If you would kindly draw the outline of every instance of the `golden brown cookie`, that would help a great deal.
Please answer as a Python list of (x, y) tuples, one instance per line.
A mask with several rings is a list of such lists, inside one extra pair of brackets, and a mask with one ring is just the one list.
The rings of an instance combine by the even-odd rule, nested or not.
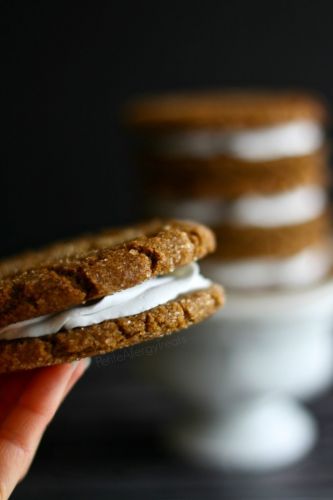
[(301, 251), (305, 248), (320, 242), (327, 237), (331, 230), (330, 217), (326, 214), (301, 224), (277, 227), (273, 228), (249, 227), (225, 225), (221, 226), (215, 228), (218, 243), (218, 247), (215, 255), (221, 257), (226, 260), (232, 260), (257, 257), (286, 257)]
[(205, 198), (222, 196), (226, 200), (249, 194), (269, 194), (294, 189), (303, 185), (327, 185), (330, 180), (330, 173), (327, 164), (327, 152), (324, 148), (314, 153), (299, 157), (278, 159), (267, 162), (246, 162), (242, 160), (223, 156), (202, 159), (196, 158), (182, 158), (142, 157), (140, 162), (142, 167), (144, 185), (148, 195), (171, 197)]
[(293, 90), (279, 91), (260, 90), (256, 91), (235, 90), (203, 92), (193, 92), (159, 95), (138, 99), (129, 104), (125, 111), (125, 122), (132, 127), (157, 131), (163, 129), (189, 129), (207, 127), (211, 128), (230, 129), (258, 127), (296, 120), (308, 119), (321, 122), (327, 119), (326, 108), (319, 97), (301, 91), (297, 92)]
[[(87, 236), (49, 246), (39, 251), (32, 251), (0, 262), (0, 339), (0, 372), (31, 368), (69, 361), (110, 351), (167, 334), (202, 320), (214, 312), (223, 302), (222, 288), (204, 281), (204, 288), (199, 290), (193, 289), (174, 298), (142, 312), (105, 321), (100, 319), (100, 323), (83, 327), (69, 328), (57, 327), (52, 334), (45, 330), (45, 321), (41, 316), (46, 316), (47, 321), (57, 313), (69, 310), (74, 306), (95, 304), (98, 299), (129, 289), (146, 281), (171, 273), (176, 269), (189, 264), (215, 249), (214, 234), (205, 226), (192, 222), (171, 220), (165, 221), (154, 220), (148, 223), (118, 230), (105, 231), (96, 235)], [(42, 328), (37, 337), (19, 333), (19, 337), (6, 337), (4, 327), (25, 329), (28, 323), (33, 328), (41, 322)]]
[(214, 285), (209, 288), (187, 294), (175, 300), (136, 315), (109, 321), (83, 328), (77, 328), (41, 337), (7, 341), (0, 341), (0, 373), (33, 368), (73, 361), (84, 357), (88, 357), (106, 353), (145, 341), (157, 338), (188, 327), (205, 319), (216, 311), (223, 303), (223, 294), (220, 286)]
[(156, 220), (148, 223), (121, 230), (106, 231), (97, 235), (88, 236), (53, 245), (39, 251), (26, 253), (0, 262), (0, 327), (16, 322), (59, 311), (136, 285), (152, 277), (169, 273), (177, 267), (185, 265), (204, 256), (215, 249), (215, 241), (212, 232), (203, 225), (181, 221), (171, 221), (163, 222)]

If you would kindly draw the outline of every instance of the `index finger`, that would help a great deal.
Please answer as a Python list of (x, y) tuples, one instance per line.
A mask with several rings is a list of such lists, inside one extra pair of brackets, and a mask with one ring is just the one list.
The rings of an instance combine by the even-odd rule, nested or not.
[(27, 385), (24, 391), (0, 427), (0, 499), (7, 499), (17, 483), (25, 474), (32, 460), (46, 427), (56, 412), (65, 394), (70, 380), (79, 363), (73, 363), (38, 369)]

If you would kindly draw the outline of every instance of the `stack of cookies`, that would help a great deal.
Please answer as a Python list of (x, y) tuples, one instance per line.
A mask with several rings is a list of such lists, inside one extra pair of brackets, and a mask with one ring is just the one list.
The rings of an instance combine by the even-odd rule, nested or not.
[(328, 213), (328, 171), (324, 127), (327, 116), (325, 105), (317, 97), (301, 92), (224, 91), (213, 93), (179, 94), (152, 97), (135, 101), (127, 108), (126, 121), (139, 137), (139, 156), (150, 213), (199, 220), (213, 227), (218, 237), (218, 249), (206, 264), (211, 275), (230, 289), (291, 288), (311, 285), (323, 279), (330, 271), (333, 255), (330, 242), (331, 222)]

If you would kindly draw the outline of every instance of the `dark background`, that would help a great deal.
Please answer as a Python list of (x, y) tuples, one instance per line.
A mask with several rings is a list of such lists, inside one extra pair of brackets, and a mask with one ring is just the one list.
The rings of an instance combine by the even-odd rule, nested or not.
[(333, 102), (333, 48), (332, 1), (282, 1), (278, 2), (212, 1), (147, 1), (123, 0), (104, 2), (89, 2), (89, 6), (75, 7), (72, 2), (27, 2), (21, 5), (14, 1), (2, 2), (1, 87), (2, 156), (0, 211), (1, 253), (6, 254), (22, 248), (97, 227), (129, 222), (135, 219), (142, 200), (136, 190), (136, 180), (129, 159), (125, 135), (119, 124), (121, 107), (133, 95), (162, 90), (230, 86), (292, 86), (310, 88), (321, 92)]
[[(83, 4), (51, 2), (1, 2), (1, 162), (0, 203), (1, 255), (79, 232), (134, 221), (143, 201), (137, 188), (137, 177), (128, 153), (128, 141), (119, 123), (122, 105), (133, 95), (162, 90), (230, 86), (304, 87), (322, 92), (333, 105), (333, 10), (331, 1), (246, 2), (242, 1), (165, 1), (124, 0)], [(237, 499), (331, 499), (333, 495), (332, 410), (327, 402), (317, 404), (322, 430), (322, 441), (316, 452), (303, 464), (283, 473), (249, 479), (191, 467), (164, 452), (156, 440), (155, 431), (159, 424), (177, 414), (177, 404), (166, 397), (151, 380), (146, 383), (131, 374), (132, 362), (101, 367), (95, 361), (87, 376), (66, 402), (49, 430), (28, 478), (13, 496), (18, 499), (89, 498)]]

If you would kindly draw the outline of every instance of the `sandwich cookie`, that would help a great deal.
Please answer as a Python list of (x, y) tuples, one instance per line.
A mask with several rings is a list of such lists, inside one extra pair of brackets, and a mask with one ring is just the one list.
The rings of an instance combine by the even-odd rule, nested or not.
[(207, 187), (202, 169), (215, 181), (214, 193), (226, 196), (234, 196), (251, 191), (272, 192), (291, 188), (303, 183), (314, 183), (316, 179), (326, 177), (326, 153), (324, 149), (325, 137), (323, 125), (327, 119), (326, 107), (319, 97), (302, 92), (288, 91), (251, 91), (232, 90), (228, 91), (192, 93), (155, 96), (139, 99), (128, 105), (125, 111), (125, 121), (138, 135), (141, 146), (140, 160), (148, 177), (160, 177), (160, 166), (165, 166), (162, 185), (171, 187), (172, 179), (180, 182), (190, 173), (182, 188), (184, 196), (192, 192), (197, 182)]
[(155, 220), (148, 223), (121, 230), (108, 231), (92, 236), (88, 236), (53, 245), (39, 251), (26, 253), (0, 262), (0, 373), (33, 368), (66, 362), (109, 352), (168, 334), (203, 320), (215, 312), (224, 303), (222, 288), (202, 276), (196, 261), (215, 249), (214, 234), (206, 227), (196, 223), (174, 220), (163, 222)]

